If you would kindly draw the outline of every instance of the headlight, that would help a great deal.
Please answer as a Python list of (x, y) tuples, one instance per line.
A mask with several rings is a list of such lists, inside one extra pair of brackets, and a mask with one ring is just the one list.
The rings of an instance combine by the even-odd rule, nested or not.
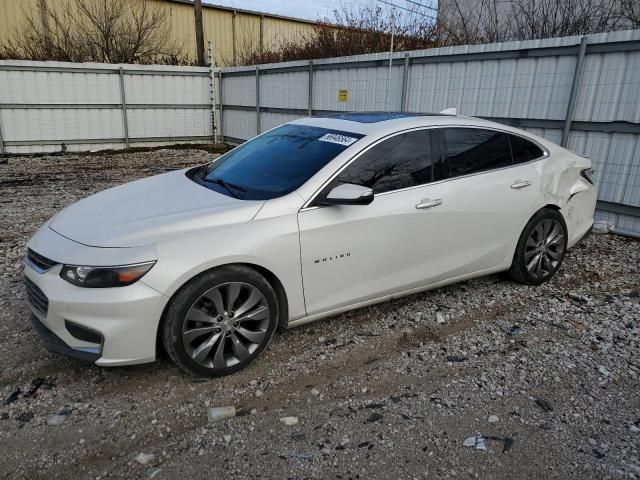
[(84, 266), (64, 265), (60, 273), (61, 278), (76, 286), (90, 288), (99, 288), (120, 287), (129, 285), (134, 283), (144, 276), (154, 265), (155, 261), (131, 265), (107, 267), (96, 267)]

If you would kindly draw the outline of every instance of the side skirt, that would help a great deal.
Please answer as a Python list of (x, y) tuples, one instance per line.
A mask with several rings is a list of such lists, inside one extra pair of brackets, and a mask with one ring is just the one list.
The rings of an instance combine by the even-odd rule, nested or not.
[(418, 293), (448, 285), (474, 278), (480, 277), (507, 270), (510, 268), (503, 263), (501, 263), (493, 267), (468, 274), (463, 275), (442, 281), (386, 295), (350, 305), (289, 321), (288, 328), (292, 328), (319, 320), (328, 317), (337, 315), (344, 312), (361, 308)]

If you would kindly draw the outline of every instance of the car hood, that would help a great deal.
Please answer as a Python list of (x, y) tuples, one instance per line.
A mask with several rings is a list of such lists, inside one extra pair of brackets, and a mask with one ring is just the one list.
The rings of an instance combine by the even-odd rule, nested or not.
[(186, 170), (179, 170), (132, 182), (98, 193), (69, 206), (53, 218), (49, 226), (54, 231), (72, 240), (89, 246), (104, 247), (130, 247), (154, 244), (214, 227), (250, 221), (262, 207), (263, 201), (245, 201), (226, 196), (206, 188), (189, 179), (185, 174)]

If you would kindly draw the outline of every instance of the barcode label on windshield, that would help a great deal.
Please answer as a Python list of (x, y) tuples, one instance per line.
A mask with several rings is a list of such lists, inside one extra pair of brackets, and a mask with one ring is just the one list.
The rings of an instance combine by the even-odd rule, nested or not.
[(331, 133), (328, 133), (323, 136), (318, 139), (318, 140), (337, 144), (345, 146), (349, 146), (357, 141), (359, 139), (343, 135)]

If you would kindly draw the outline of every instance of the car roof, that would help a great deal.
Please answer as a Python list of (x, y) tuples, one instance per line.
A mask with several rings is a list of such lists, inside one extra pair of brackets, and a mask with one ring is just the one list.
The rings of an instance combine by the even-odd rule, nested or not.
[(450, 125), (460, 125), (501, 128), (507, 130), (514, 130), (507, 126), (479, 118), (448, 114), (431, 113), (387, 112), (346, 112), (320, 115), (298, 119), (289, 123), (320, 127), (340, 131), (374, 136), (391, 133), (409, 128)]
[(324, 118), (344, 120), (362, 123), (377, 123), (385, 121), (410, 117), (415, 117), (437, 115), (439, 114), (425, 113), (395, 112), (385, 112), (374, 111), (370, 112), (356, 112), (332, 113), (321, 115), (316, 115), (315, 118)]

